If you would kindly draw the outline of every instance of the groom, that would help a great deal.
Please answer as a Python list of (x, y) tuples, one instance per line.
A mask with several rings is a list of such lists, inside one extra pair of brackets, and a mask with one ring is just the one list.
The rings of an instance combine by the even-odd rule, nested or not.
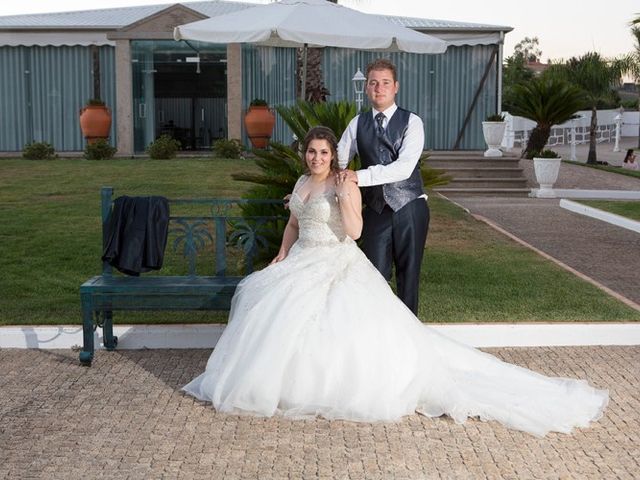
[(339, 142), (338, 151), (340, 167), (345, 169), (355, 153), (359, 155), (363, 169), (356, 171), (344, 170), (340, 173), (348, 180), (356, 182), (362, 189), (364, 207), (363, 214), (363, 227), (361, 248), (372, 263), (388, 281), (391, 277), (393, 263), (395, 267), (398, 297), (417, 315), (418, 310), (420, 269), (426, 240), (430, 215), (419, 167), (419, 159), (423, 151), (424, 137), (423, 123), (418, 116), (395, 105), (395, 97), (399, 88), (395, 65), (386, 59), (379, 59), (368, 65), (366, 72), (366, 92), (372, 106), (371, 111), (356, 116), (350, 123)]

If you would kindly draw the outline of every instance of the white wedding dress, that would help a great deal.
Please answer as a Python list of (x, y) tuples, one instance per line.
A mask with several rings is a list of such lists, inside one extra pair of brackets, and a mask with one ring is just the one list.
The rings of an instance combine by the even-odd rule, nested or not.
[(393, 421), (416, 412), (429, 416), (450, 415), (457, 423), (476, 416), (484, 420), (496, 420), (508, 427), (542, 436), (551, 431), (568, 433), (575, 427), (584, 427), (601, 417), (608, 400), (608, 391), (591, 388), (584, 380), (552, 378), (503, 362), (495, 357), (450, 339), (422, 324), (394, 294), (387, 283), (352, 240), (344, 234), (335, 194), (330, 192), (309, 198), (305, 203), (294, 191), (289, 207), (299, 220), (299, 238), (284, 260), (246, 277), (239, 285), (233, 300), (228, 324), (208, 361), (206, 371), (183, 388), (188, 394), (209, 402), (220, 412), (269, 416), (277, 414), (297, 418), (319, 415), (325, 418), (368, 422)]

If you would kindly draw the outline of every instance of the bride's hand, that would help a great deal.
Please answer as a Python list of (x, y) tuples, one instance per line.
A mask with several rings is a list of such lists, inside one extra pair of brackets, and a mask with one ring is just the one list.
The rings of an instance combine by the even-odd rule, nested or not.
[(270, 265), (280, 262), (286, 258), (287, 254), (287, 252), (279, 252), (277, 256), (270, 262)]

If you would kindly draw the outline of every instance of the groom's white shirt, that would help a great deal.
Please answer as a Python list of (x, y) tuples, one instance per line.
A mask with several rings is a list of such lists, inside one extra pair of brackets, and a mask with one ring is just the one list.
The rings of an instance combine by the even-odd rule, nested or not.
[[(407, 130), (398, 158), (393, 162), (387, 165), (375, 165), (357, 171), (358, 185), (363, 187), (397, 182), (409, 178), (422, 154), (424, 145), (424, 133), (422, 119), (411, 112), (409, 119)], [(338, 155), (340, 168), (346, 168), (349, 162), (358, 151), (356, 138), (359, 115), (352, 119), (340, 140), (338, 147)], [(394, 104), (382, 112), (385, 116), (382, 127), (386, 128), (389, 120), (397, 110), (398, 106)], [(371, 112), (363, 114), (375, 116), (380, 112), (372, 108)]]

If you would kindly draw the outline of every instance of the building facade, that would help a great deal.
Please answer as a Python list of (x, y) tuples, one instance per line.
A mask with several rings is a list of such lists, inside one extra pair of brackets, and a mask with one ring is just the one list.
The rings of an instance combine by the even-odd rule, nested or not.
[[(20, 152), (29, 141), (50, 142), (58, 152), (83, 151), (85, 143), (79, 128), (78, 114), (83, 105), (98, 92), (114, 114), (110, 140), (118, 149), (118, 156), (128, 156), (143, 153), (147, 145), (161, 134), (169, 134), (180, 140), (184, 150), (206, 150), (217, 138), (244, 138), (243, 113), (253, 98), (264, 98), (271, 105), (292, 105), (296, 100), (296, 51), (292, 49), (232, 44), (173, 41), (173, 27), (213, 16), (252, 7), (256, 4), (219, 1), (211, 1), (76, 12), (0, 17), (0, 152)], [(509, 27), (438, 21), (405, 17), (383, 17), (388, 20), (447, 40), (449, 47), (443, 55), (387, 53), (331, 48), (323, 49), (323, 76), (332, 100), (354, 100), (355, 95), (351, 79), (358, 68), (363, 70), (371, 59), (384, 55), (396, 63), (401, 84), (397, 103), (420, 114), (425, 124), (426, 148), (436, 150), (484, 148), (481, 125), (485, 117), (500, 110), (502, 45)], [(277, 141), (290, 142), (290, 131), (278, 117), (274, 137)]]

